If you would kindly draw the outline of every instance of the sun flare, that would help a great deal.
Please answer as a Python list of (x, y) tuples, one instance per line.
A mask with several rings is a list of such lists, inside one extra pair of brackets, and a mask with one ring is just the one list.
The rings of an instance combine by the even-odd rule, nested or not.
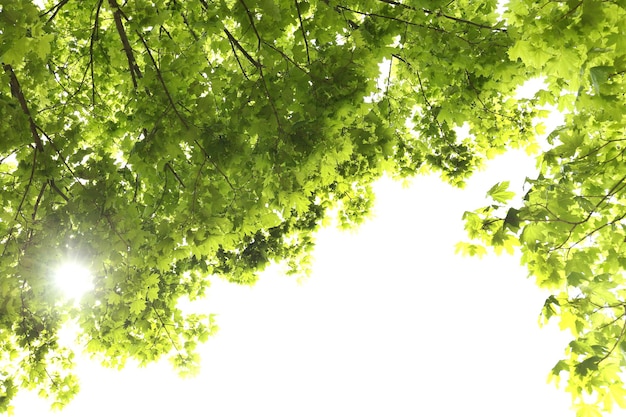
[(55, 278), (56, 284), (66, 296), (71, 299), (78, 299), (93, 288), (92, 276), (89, 270), (84, 266), (74, 262), (67, 262), (58, 267), (55, 273)]

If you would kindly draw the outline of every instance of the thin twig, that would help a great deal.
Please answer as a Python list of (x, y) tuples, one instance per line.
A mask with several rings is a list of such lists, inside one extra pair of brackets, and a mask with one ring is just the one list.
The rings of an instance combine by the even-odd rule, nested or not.
[(173, 99), (162, 76), (161, 72), (153, 56), (147, 43), (142, 35), (137, 31), (137, 33), (146, 50), (149, 57), (155, 69), (157, 77), (163, 88), (168, 100), (172, 106), (175, 113), (185, 128), (189, 127), (187, 122), (182, 116), (179, 112)]
[(229, 33), (226, 29), (224, 29), (225, 33), (226, 33), (230, 43), (233, 54), (239, 66), (243, 76), (248, 80), (249, 80), (249, 78), (238, 56), (237, 52), (235, 48), (235, 43), (233, 42), (234, 38)]
[(209, 6), (207, 2), (204, 0), (200, 0), (198, 1), (202, 4), (203, 8), (207, 11), (209, 10)]
[(198, 146), (205, 156), (214, 167), (224, 178), (227, 183), (233, 191), (237, 191), (233, 185), (230, 181), (228, 177), (221, 169), (212, 159), (210, 155), (199, 142), (197, 139), (194, 139), (194, 143)]
[(58, 194), (67, 202), (69, 202), (69, 198), (60, 190), (53, 179), (49, 179), (49, 181), (48, 181), (52, 189)]
[(261, 45), (262, 39), (258, 31), (254, 22), (254, 18), (253, 15), (245, 3), (244, 0), (239, 0), (246, 12), (252, 28), (255, 33), (256, 36), (258, 41), (257, 44), (257, 51), (259, 51)]
[(260, 68), (261, 64), (252, 57), (241, 45), (226, 28), (224, 28), (224, 32), (225, 32), (229, 40), (235, 47), (241, 51), (244, 55), (255, 67)]
[(427, 15), (433, 15), (457, 22), (466, 24), (477, 27), (483, 29), (488, 29), (494, 31), (506, 32), (506, 29), (502, 28), (499, 28), (475, 22), (445, 14), (440, 11), (434, 11), (429, 9), (423, 8), (418, 8), (401, 3), (397, 1), (391, 0), (377, 0), (379, 1), (388, 4), (401, 7), (415, 11), (421, 11)]
[[(616, 341), (610, 350), (601, 358), (596, 362), (596, 365), (600, 364), (603, 361), (609, 357), (613, 352), (621, 341), (626, 333), (626, 324), (625, 322)], [(625, 308), (625, 315), (626, 313), (626, 306)]]
[(165, 167), (169, 169), (171, 173), (172, 173), (183, 188), (186, 188), (185, 185), (181, 179), (170, 164), (168, 161), (165, 165)]
[(34, 178), (35, 168), (36, 170), (37, 157), (38, 151), (34, 148), (32, 166), (30, 175), (29, 180), (26, 186), (26, 188), (17, 209), (14, 219), (14, 221), (16, 221), (21, 211), (22, 207)]
[(42, 17), (52, 12), (52, 14), (47, 21), (48, 23), (52, 21), (61, 9), (64, 6), (70, 1), (68, 0), (61, 0), (61, 1), (39, 16)]
[(97, 40), (98, 35), (99, 23), (99, 14), (104, 0), (99, 0), (98, 4), (96, 8), (94, 24), (90, 38), (89, 53), (89, 63), (91, 75), (92, 93), (92, 106), (95, 106), (95, 101), (96, 91), (95, 84), (94, 61), (94, 50), (94, 41)]
[(47, 182), (44, 182), (41, 189), (36, 201), (36, 203), (35, 203), (32, 215), (32, 220), (35, 220), (37, 211), (41, 200), (45, 190), (48, 184)]
[(263, 44), (267, 46), (279, 54), (286, 60), (292, 64), (297, 68), (306, 74), (309, 75), (309, 73), (306, 69), (302, 67), (290, 57), (282, 51), (270, 43), (266, 41), (263, 41)]
[(311, 62), (310, 59), (309, 46), (306, 34), (306, 30), (305, 30), (301, 13), (299, 5), (298, 0), (294, 0), (296, 8), (298, 14), (298, 18), (300, 23), (300, 27), (302, 32), (303, 37), (306, 50), (307, 60), (307, 62), (310, 66)]

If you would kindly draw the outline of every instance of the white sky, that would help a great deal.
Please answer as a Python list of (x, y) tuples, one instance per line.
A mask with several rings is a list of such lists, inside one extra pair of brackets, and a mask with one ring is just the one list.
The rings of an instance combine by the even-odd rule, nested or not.
[[(483, 417), (571, 416), (569, 396), (546, 383), (546, 375), (560, 357), (569, 338), (554, 326), (538, 329), (538, 315), (546, 295), (538, 291), (516, 257), (465, 258), (454, 254), (454, 243), (465, 238), (460, 219), (463, 211), (483, 206), (485, 193), (495, 182), (508, 179), (519, 189), (526, 172), (532, 172), (532, 162), (519, 152), (495, 160), (488, 171), (476, 175), (465, 190), (456, 190), (431, 177), (418, 177), (408, 189), (387, 180), (379, 183), (375, 218), (353, 233), (327, 229), (319, 234), (313, 275), (301, 285), (292, 278), (269, 272), (252, 288), (215, 281), (206, 300), (206, 311), (217, 313), (220, 331), (202, 347), (203, 365), (200, 377), (181, 381), (167, 363), (119, 372), (81, 361), (78, 371), (82, 381), (81, 394), (61, 413), (48, 412), (48, 403), (32, 394), (22, 395), (16, 403), (16, 417), (55, 415), (60, 417), (191, 416), (239, 417), (258, 416), (286, 417), (383, 416), (440, 416), (479, 415)], [(618, 411), (614, 416), (626, 416), (626, 412)]]

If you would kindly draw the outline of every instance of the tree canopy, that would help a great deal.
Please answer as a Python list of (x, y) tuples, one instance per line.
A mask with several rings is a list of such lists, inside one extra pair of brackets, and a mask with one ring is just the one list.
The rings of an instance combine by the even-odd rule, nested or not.
[[(458, 186), (488, 159), (513, 147), (539, 153), (540, 176), (527, 181), (528, 191), (519, 205), (508, 207), (512, 195), (503, 181), (489, 191), (493, 204), (465, 215), (468, 233), (475, 241), (458, 245), (461, 252), (480, 255), (484, 244), (512, 252), (517, 248), (537, 284), (553, 291), (542, 312), (546, 321), (554, 316), (575, 338), (551, 373), (557, 378), (567, 375), (566, 385), (581, 416), (593, 416), (615, 403), (626, 407), (625, 390), (619, 374), (626, 365), (626, 288), (624, 244), (626, 237), (626, 171), (624, 165), (626, 42), (626, 3), (622, 0), (510, 1), (500, 6), (497, 1), (292, 0), (64, 0), (56, 1), (0, 0), (1, 117), (0, 212), (0, 411), (6, 411), (18, 389), (38, 389), (60, 407), (77, 392), (77, 380), (71, 372), (74, 348), (59, 343), (59, 329), (70, 319), (80, 326), (79, 345), (107, 366), (121, 367), (129, 357), (143, 364), (166, 356), (184, 373), (198, 365), (194, 347), (215, 332), (213, 317), (181, 312), (179, 298), (201, 298), (215, 275), (239, 284), (253, 284), (259, 271), (272, 262), (283, 262), (294, 273), (306, 273), (315, 230), (335, 210), (342, 227), (353, 227), (366, 217), (372, 202), (371, 183), (385, 174), (401, 178), (432, 171)], [(55, 269), (70, 258), (80, 258), (93, 275), (93, 289), (78, 301), (64, 297), (51, 278)], [(566, 114), (565, 124), (548, 135), (549, 148), (542, 152), (536, 140), (551, 106)], [(519, 87), (539, 77), (545, 85), (530, 98), (520, 98)]]

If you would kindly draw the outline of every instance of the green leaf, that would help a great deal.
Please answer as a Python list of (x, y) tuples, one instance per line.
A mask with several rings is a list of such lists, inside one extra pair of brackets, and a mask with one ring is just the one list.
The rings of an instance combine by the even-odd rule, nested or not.
[(145, 308), (146, 307), (146, 303), (144, 299), (135, 299), (130, 305), (130, 312), (135, 315), (139, 315)]
[(614, 71), (614, 67), (604, 66), (595, 66), (597, 67), (592, 67), (589, 71), (590, 78), (592, 83), (592, 85), (596, 94), (600, 94), (600, 86), (607, 81), (610, 73)]
[(146, 297), (147, 300), (151, 302), (157, 299), (158, 297), (159, 291), (158, 287), (150, 287), (147, 292)]
[(575, 369), (576, 373), (583, 377), (587, 375), (591, 372), (597, 371), (598, 367), (598, 363), (600, 358), (596, 356), (592, 356), (587, 358), (581, 362), (575, 365), (574, 369)]
[(508, 202), (512, 198), (515, 196), (515, 192), (507, 191), (509, 186), (509, 181), (505, 181), (495, 184), (487, 193), (487, 195), (497, 202), (504, 203)]
[(576, 417), (603, 417), (599, 407), (594, 404), (581, 404), (576, 407)]
[(510, 208), (507, 212), (507, 214), (504, 220), (505, 224), (514, 230), (516, 230), (519, 228), (520, 222), (519, 214), (519, 210), (512, 208)]
[(567, 275), (567, 281), (568, 285), (576, 287), (580, 286), (582, 284), (587, 281), (587, 280), (583, 274), (579, 272), (572, 272)]
[(614, 383), (609, 386), (609, 390), (613, 399), (621, 408), (626, 409), (626, 389), (619, 383)]

